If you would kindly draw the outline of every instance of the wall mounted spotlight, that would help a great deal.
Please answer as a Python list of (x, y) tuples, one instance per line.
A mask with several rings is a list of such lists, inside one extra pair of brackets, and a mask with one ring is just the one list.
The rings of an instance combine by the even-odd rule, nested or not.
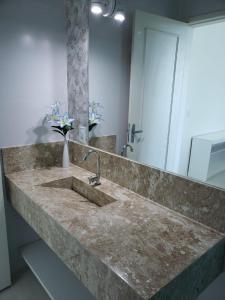
[(116, 21), (121, 23), (125, 21), (126, 17), (125, 18), (125, 13), (117, 8), (118, 5), (117, 0), (91, 0), (90, 9), (93, 14), (97, 15), (101, 15), (105, 17), (110, 17), (115, 19)]
[(93, 14), (98, 15), (102, 15), (103, 13), (103, 8), (101, 3), (99, 2), (93, 2), (95, 1), (91, 2), (91, 6), (90, 9)]
[(125, 19), (125, 15), (124, 12), (120, 11), (116, 11), (118, 12), (115, 12), (114, 17), (115, 20), (121, 23), (125, 21), (126, 17)]

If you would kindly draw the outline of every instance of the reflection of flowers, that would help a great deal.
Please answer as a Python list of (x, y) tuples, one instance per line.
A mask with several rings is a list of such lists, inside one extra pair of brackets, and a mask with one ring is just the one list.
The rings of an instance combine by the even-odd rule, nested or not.
[(101, 123), (102, 120), (103, 122), (102, 115), (99, 110), (103, 108), (100, 103), (94, 101), (89, 103), (89, 131), (90, 131), (95, 127)]
[(58, 101), (51, 106), (52, 110), (51, 114), (48, 115), (48, 120), (51, 124), (51, 126), (53, 129), (53, 131), (57, 132), (66, 137), (67, 134), (70, 130), (74, 129), (73, 126), (74, 119), (70, 118), (69, 119), (68, 113), (60, 114), (60, 107), (61, 105)]

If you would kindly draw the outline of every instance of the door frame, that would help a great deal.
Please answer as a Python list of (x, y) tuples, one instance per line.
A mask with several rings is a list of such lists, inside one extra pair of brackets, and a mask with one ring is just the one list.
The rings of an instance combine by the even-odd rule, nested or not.
[(223, 21), (224, 21), (225, 17), (225, 10), (223, 10), (223, 11), (206, 14), (194, 17), (189, 19), (188, 22), (191, 26), (195, 27), (196, 26), (204, 26), (206, 24), (213, 23), (217, 23)]

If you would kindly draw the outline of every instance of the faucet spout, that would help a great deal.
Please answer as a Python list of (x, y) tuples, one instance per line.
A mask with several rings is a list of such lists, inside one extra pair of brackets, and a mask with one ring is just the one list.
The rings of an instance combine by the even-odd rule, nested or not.
[(90, 156), (90, 155), (95, 154), (97, 159), (96, 162), (96, 176), (90, 177), (89, 178), (89, 184), (92, 185), (96, 186), (101, 184), (100, 181), (101, 174), (100, 167), (100, 157), (99, 153), (95, 150), (89, 150), (85, 155), (83, 159), (85, 161), (87, 161)]
[(129, 144), (127, 144), (123, 146), (123, 149), (121, 153), (121, 156), (126, 157), (127, 157), (127, 149), (129, 148), (131, 152), (135, 152), (134, 151), (133, 147)]

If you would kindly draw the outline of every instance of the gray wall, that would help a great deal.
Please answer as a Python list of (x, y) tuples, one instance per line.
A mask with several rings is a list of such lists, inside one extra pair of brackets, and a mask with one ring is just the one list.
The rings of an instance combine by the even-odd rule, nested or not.
[(89, 64), (89, 100), (101, 103), (102, 107), (100, 111), (103, 115), (103, 120), (99, 126), (95, 130), (95, 135), (100, 136), (117, 135), (117, 153), (121, 152), (121, 148), (126, 142), (126, 133), (128, 121), (128, 117), (130, 69), (130, 44), (131, 46), (129, 27), (127, 24), (121, 25), (116, 24), (110, 19), (95, 18), (91, 17), (90, 20), (90, 41)]
[(67, 85), (66, 62), (66, 32), (65, 27), (64, 4), (64, 0), (0, 0), (0, 34), (1, 38), (0, 49), (0, 101), (1, 105), (0, 114), (0, 147), (29, 144), (39, 142), (58, 139), (58, 135), (49, 133), (46, 128), (42, 126), (43, 118), (49, 110), (52, 103), (59, 99), (67, 107)]
[[(0, 35), (1, 39), (0, 46), (0, 147), (15, 145), (21, 145), (51, 140), (59, 140), (59, 135), (50, 133), (42, 124), (43, 118), (54, 101), (59, 100), (64, 103), (65, 108), (67, 108), (67, 87), (66, 60), (67, 60), (64, 0), (0, 0)], [(18, 247), (37, 238), (36, 234), (31, 230), (17, 213), (6, 203), (7, 224), (11, 266), (13, 273), (25, 265), (20, 257)]]
[(156, 1), (142, 0), (122, 0), (120, 2), (127, 15), (127, 20), (122, 24), (116, 23), (113, 19), (107, 18), (97, 17), (90, 14), (90, 38), (89, 47), (90, 51), (89, 56), (89, 97), (90, 101), (96, 101), (101, 103), (103, 107), (101, 111), (104, 120), (100, 126), (94, 131), (97, 136), (112, 135), (117, 135), (117, 152), (120, 153), (124, 144), (126, 143), (126, 133), (128, 122), (129, 91), (130, 77), (131, 44), (132, 38), (132, 20), (135, 9), (138, 9), (169, 17), (173, 17), (177, 16), (177, 4), (175, 0), (160, 0)]

